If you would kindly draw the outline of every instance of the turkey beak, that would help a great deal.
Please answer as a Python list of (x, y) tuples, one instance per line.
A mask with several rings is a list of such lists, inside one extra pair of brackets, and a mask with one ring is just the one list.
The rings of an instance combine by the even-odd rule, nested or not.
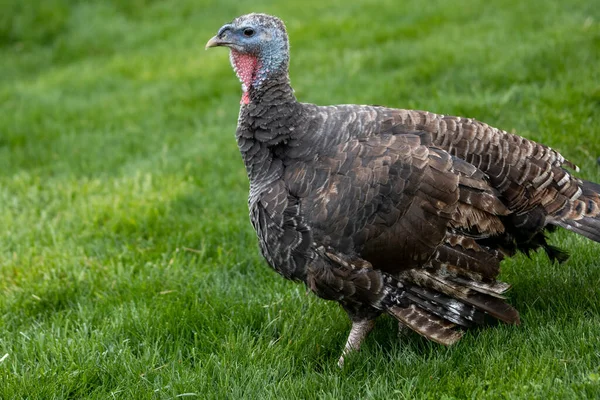
[(231, 42), (228, 42), (226, 39), (228, 33), (232, 28), (232, 24), (226, 24), (219, 29), (218, 33), (207, 42), (204, 49), (221, 46), (227, 46), (231, 44)]
[(218, 36), (214, 36), (206, 43), (205, 48), (206, 49), (208, 49), (214, 47), (223, 46), (227, 44), (227, 42), (225, 42), (220, 38)]

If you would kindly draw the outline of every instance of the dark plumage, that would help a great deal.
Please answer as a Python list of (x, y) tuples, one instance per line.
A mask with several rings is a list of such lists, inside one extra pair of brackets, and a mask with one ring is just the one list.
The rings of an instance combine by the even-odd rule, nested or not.
[(575, 178), (566, 168), (577, 168), (550, 148), (471, 119), (432, 114), (427, 112), (370, 106), (346, 105), (322, 107), (297, 102), (288, 79), (289, 44), (284, 24), (277, 18), (262, 14), (248, 14), (224, 25), (206, 47), (229, 46), (232, 65), (244, 86), (236, 136), (250, 183), (249, 207), (251, 221), (257, 233), (262, 253), (270, 265), (286, 278), (304, 282), (318, 297), (339, 302), (352, 320), (352, 328), (343, 354), (358, 348), (380, 314), (385, 313), (430, 339), (448, 346), (461, 337), (461, 328), (484, 324), (487, 315), (507, 323), (520, 323), (517, 311), (506, 303), (503, 294), (510, 286), (496, 280), (502, 259), (519, 251), (529, 252), (543, 247), (551, 259), (566, 260), (566, 253), (547, 244), (545, 230), (560, 226), (600, 242), (600, 185)]

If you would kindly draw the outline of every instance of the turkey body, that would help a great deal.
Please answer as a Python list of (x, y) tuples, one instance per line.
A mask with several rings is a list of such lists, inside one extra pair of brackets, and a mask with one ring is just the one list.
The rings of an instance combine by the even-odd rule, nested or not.
[[(252, 136), (252, 106), (248, 106), (248, 115), (242, 115), (237, 137), (241, 149), (249, 148), (249, 153), (242, 153), (247, 163), (251, 185), (249, 204), (251, 212), (251, 219), (258, 234), (263, 253), (278, 272), (290, 279), (306, 280), (307, 262), (315, 257), (313, 244), (367, 260), (375, 268), (392, 274), (427, 263), (451, 230), (460, 205), (460, 191), (474, 190), (482, 202), (479, 212), (486, 221), (470, 220), (474, 228), (479, 221), (498, 234), (504, 228), (498, 217), (510, 213), (488, 184), (479, 182), (472, 187), (467, 180), (472, 174), (484, 179), (481, 171), (433, 145), (431, 134), (417, 130), (417, 124), (397, 124), (396, 118), (444, 118), (434, 114), (366, 106), (338, 106), (320, 107), (310, 104), (297, 103), (290, 106), (292, 120), (298, 122), (285, 124), (290, 134), (277, 134), (277, 145), (264, 146), (263, 153), (255, 152), (261, 142)], [(280, 107), (273, 115), (278, 119), (282, 116)], [(265, 113), (261, 113), (261, 122), (266, 122)], [(493, 210), (486, 210), (486, 206), (495, 206)], [(482, 231), (487, 239), (489, 232)], [(332, 130), (339, 134), (328, 134)]]
[(547, 244), (545, 232), (558, 226), (600, 242), (600, 185), (575, 178), (566, 168), (577, 168), (553, 149), (471, 119), (439, 115), (421, 111), (355, 105), (321, 106), (297, 102), (287, 75), (288, 46), (285, 28), (279, 19), (262, 14), (248, 14), (223, 27), (207, 46), (230, 46), (232, 65), (245, 87), (236, 135), (250, 183), (249, 205), (251, 221), (257, 233), (260, 248), (269, 265), (286, 278), (303, 282), (319, 297), (339, 302), (348, 314), (353, 324), (344, 353), (358, 349), (379, 314), (385, 313), (424, 336), (441, 344), (452, 344), (462, 336), (458, 327), (473, 327), (493, 318), (509, 323), (519, 323), (519, 314), (502, 295), (510, 286), (496, 280), (503, 257), (543, 248), (552, 260), (564, 261), (567, 254)]

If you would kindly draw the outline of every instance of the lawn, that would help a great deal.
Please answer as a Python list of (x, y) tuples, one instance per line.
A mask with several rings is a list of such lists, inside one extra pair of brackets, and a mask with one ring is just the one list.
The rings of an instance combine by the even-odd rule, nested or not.
[(297, 97), (304, 102), (378, 104), (472, 117), (552, 146), (581, 167), (580, 177), (600, 182), (600, 127), (600, 8), (597, 1), (582, 0), (330, 1), (307, 0), (295, 3), (269, 1), (115, 0), (0, 0), (0, 399), (28, 399), (307, 398), (339, 399), (360, 398), (600, 398), (600, 245), (563, 231), (553, 235), (552, 242), (573, 254), (567, 264), (552, 264), (541, 254), (505, 261), (501, 278), (513, 284), (509, 300), (521, 313), (523, 324), (468, 332), (460, 343), (448, 349), (407, 333), (398, 338), (394, 321), (383, 317), (361, 351), (349, 358), (343, 371), (335, 365), (350, 325), (342, 309), (306, 293), (303, 286), (282, 280), (262, 261), (247, 213), (247, 178), (233, 137), (241, 92), (224, 48), (205, 52), (204, 45), (222, 24), (245, 12), (260, 11), (278, 15), (287, 22), (292, 44), (291, 74)]

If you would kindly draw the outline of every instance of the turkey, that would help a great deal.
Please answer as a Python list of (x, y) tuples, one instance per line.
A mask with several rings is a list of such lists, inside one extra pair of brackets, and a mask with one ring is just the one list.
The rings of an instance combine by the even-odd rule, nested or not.
[(546, 243), (546, 232), (560, 226), (600, 243), (600, 185), (576, 178), (567, 169), (578, 169), (553, 149), (472, 119), (433, 114), (429, 112), (356, 105), (320, 106), (297, 102), (289, 80), (289, 41), (284, 23), (276, 17), (256, 13), (244, 15), (221, 27), (205, 48), (228, 46), (232, 66), (243, 86), (236, 137), (250, 183), (249, 200), (250, 219), (258, 237), (261, 252), (271, 267), (286, 278), (302, 282), (320, 298), (339, 302), (351, 319), (352, 327), (338, 364), (343, 365), (344, 356), (360, 347), (380, 314), (388, 314), (403, 325), (438, 343), (449, 345), (460, 339), (464, 329), (496, 320), (518, 325), (519, 313), (503, 297), (510, 285), (497, 280), (502, 258), (543, 248), (551, 260), (565, 261), (566, 253)]

